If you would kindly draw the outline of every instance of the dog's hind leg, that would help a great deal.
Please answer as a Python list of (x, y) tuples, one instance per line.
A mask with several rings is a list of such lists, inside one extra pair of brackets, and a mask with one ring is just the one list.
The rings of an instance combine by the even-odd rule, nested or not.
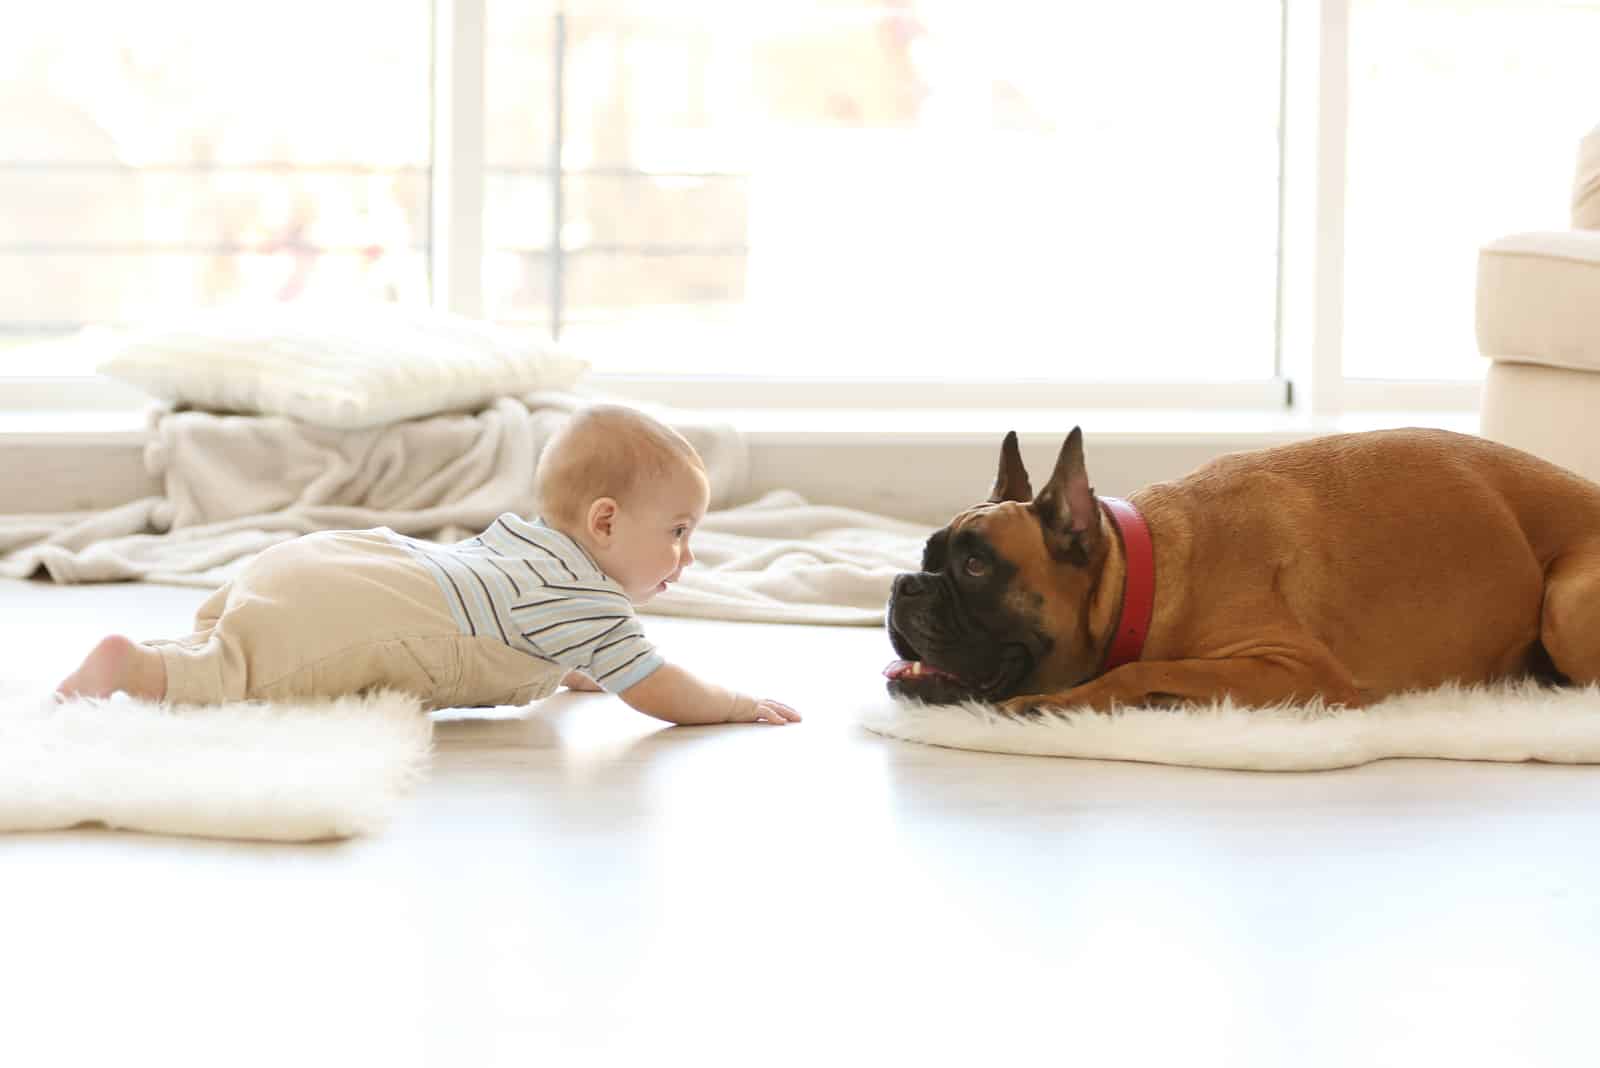
[(1556, 670), (1572, 682), (1581, 685), (1600, 682), (1600, 544), (1591, 544), (1566, 553), (1555, 560), (1546, 573), (1540, 630), (1541, 641)]

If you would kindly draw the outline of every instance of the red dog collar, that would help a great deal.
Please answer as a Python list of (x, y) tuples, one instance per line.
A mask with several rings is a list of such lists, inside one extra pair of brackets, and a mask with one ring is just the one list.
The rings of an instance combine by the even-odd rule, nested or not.
[(1115, 635), (1101, 669), (1102, 673), (1139, 659), (1148, 633), (1153, 613), (1154, 575), (1153, 545), (1148, 526), (1139, 511), (1128, 501), (1113, 497), (1100, 497), (1100, 501), (1118, 531), (1124, 550), (1126, 566), (1122, 604), (1119, 612)]

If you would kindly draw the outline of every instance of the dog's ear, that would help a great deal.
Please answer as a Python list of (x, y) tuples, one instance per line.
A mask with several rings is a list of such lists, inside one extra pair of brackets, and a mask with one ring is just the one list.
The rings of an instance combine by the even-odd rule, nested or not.
[(1049, 481), (1033, 500), (1032, 507), (1040, 521), (1047, 547), (1054, 558), (1081, 566), (1086, 565), (1098, 546), (1101, 530), (1096, 497), (1088, 479), (1084, 459), (1081, 428), (1075, 427), (1065, 440)]
[(1033, 496), (1030, 480), (1021, 460), (1016, 431), (1009, 431), (1005, 437), (1002, 445), (998, 471), (989, 499), (991, 503), (1006, 501), (1028, 502)]

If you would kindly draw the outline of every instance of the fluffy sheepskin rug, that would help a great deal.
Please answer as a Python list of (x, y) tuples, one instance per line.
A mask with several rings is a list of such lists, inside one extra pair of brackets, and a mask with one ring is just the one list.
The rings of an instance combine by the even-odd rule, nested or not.
[(58, 703), (49, 694), (0, 690), (0, 831), (60, 829), (84, 824), (180, 835), (286, 841), (333, 839), (374, 832), (386, 824), (400, 796), (426, 771), (431, 745), (431, 722), (413, 696), (391, 693), (296, 705), (247, 703), (169, 708), (120, 696), (104, 700), (81, 699)]
[(1102, 715), (1086, 709), (1050, 710), (1035, 716), (1010, 716), (982, 704), (933, 706), (885, 697), (859, 710), (860, 723), (872, 731), (895, 738), (946, 747), (1002, 753), (1121, 760), (1240, 770), (1303, 771), (1349, 767), (1386, 758), (1411, 757), (1510, 762), (1600, 763), (1600, 687), (1544, 688), (1529, 681), (1482, 687), (1449, 686), (1392, 697), (1359, 711), (1313, 704), (1254, 708), (1229, 703), (1173, 708), (1136, 707)]

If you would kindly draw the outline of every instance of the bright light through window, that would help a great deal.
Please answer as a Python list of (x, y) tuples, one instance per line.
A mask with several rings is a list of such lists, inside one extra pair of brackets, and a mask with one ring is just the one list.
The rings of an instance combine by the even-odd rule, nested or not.
[(1567, 229), (1579, 139), (1600, 120), (1600, 3), (1565, 0), (1351, 0), (1349, 142), (1346, 229), (1344, 372), (1351, 377), (1447, 379), (1481, 377), (1487, 362), (1476, 358), (1473, 308), (1479, 246), (1512, 232)]
[(93, 0), (56, 0), (0, 15), (0, 373), (85, 373), (89, 367), (8, 367), (5, 345), (65, 333), (89, 323), (129, 323), (199, 306), (243, 302), (276, 303), (317, 298), (427, 303), (431, 13), (428, 0), (289, 0), (263, 5), (167, 0), (112, 5)]
[(1025, 0), (699, 5), (676, 17), (566, 16), (562, 57), (565, 135), (560, 288), (552, 287), (548, 158), (554, 38), (548, 9), (511, 0), (490, 0), (488, 86), (490, 184), (486, 214), (485, 308), (497, 319), (560, 324), (604, 371), (842, 376), (1079, 379), (1262, 379), (1274, 373), (1280, 12), (1274, 0), (1211, 5), (1172, 0), (1069, 6)]

